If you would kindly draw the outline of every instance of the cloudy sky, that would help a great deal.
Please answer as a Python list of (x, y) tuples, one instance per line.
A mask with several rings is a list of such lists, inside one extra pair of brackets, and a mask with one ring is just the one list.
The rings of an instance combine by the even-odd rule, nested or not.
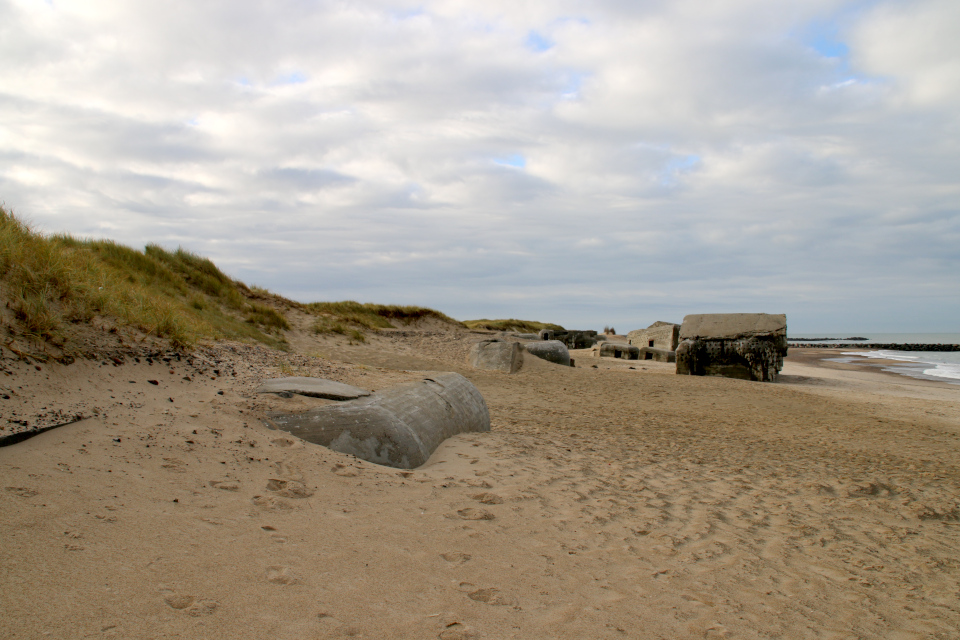
[(457, 318), (514, 317), (557, 322), (573, 328), (637, 328), (658, 320), (680, 321), (686, 313), (753, 311), (787, 313), (791, 331), (960, 331), (960, 3), (955, 0), (880, 1), (664, 0), (367, 0), (194, 0), (188, 1), (0, 0), (0, 201), (44, 231), (110, 238), (138, 247), (152, 242), (209, 256), (230, 275), (302, 301), (347, 299), (433, 306)]

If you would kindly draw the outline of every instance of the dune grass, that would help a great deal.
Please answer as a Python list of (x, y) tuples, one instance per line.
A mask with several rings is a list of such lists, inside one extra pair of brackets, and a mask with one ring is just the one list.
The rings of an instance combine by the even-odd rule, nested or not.
[(415, 306), (386, 305), (349, 301), (302, 304), (230, 278), (210, 260), (180, 248), (172, 252), (152, 243), (140, 251), (109, 240), (79, 239), (66, 234), (46, 235), (36, 232), (27, 223), (0, 206), (0, 298), (6, 302), (21, 334), (63, 346), (68, 324), (88, 322), (98, 317), (118, 327), (128, 326), (171, 341), (176, 345), (189, 346), (201, 339), (226, 338), (261, 342), (276, 348), (285, 348), (284, 332), (292, 328), (285, 312), (293, 308), (316, 317), (311, 329), (317, 334), (338, 333), (355, 342), (365, 342), (363, 331), (403, 327), (417, 320), (431, 318), (459, 327), (461, 323), (436, 310)]
[(556, 324), (514, 319), (500, 319), (494, 320), (484, 319), (463, 321), (463, 324), (470, 329), (483, 329), (501, 331), (509, 331), (523, 333), (537, 333), (543, 329), (554, 330), (565, 330), (562, 326)]
[(372, 330), (394, 328), (412, 323), (417, 320), (431, 318), (457, 326), (463, 326), (459, 322), (438, 311), (424, 307), (414, 306), (387, 305), (349, 301), (339, 302), (316, 302), (303, 305), (308, 312), (319, 316), (314, 328), (317, 333), (337, 332), (334, 328), (345, 323)]
[(280, 330), (289, 328), (286, 318), (275, 309), (247, 298), (248, 288), (225, 275), (209, 260), (180, 249), (171, 253), (153, 244), (141, 252), (109, 240), (81, 240), (65, 234), (45, 236), (0, 206), (0, 286), (2, 294), (24, 334), (59, 344), (63, 344), (62, 330), (67, 323), (88, 321), (97, 316), (113, 319), (118, 325), (133, 327), (146, 333), (169, 339), (176, 345), (188, 346), (203, 338), (233, 338), (259, 341), (274, 346), (283, 346)]

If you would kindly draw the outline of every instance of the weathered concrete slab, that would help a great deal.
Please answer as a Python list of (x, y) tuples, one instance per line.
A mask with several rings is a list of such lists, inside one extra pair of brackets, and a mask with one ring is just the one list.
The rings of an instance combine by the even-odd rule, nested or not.
[(490, 421), (488, 409), (479, 390), (463, 376), (455, 373), (442, 373), (426, 379), (375, 392), (368, 397), (318, 408), (304, 413), (267, 413), (267, 425), (310, 442), (378, 464), (407, 469), (421, 466), (444, 440), (459, 433), (490, 431)]
[(564, 343), (557, 340), (546, 340), (544, 341), (526, 343), (522, 346), (530, 354), (545, 360), (566, 366), (570, 366), (571, 362), (568, 348)]
[(336, 400), (348, 400), (368, 396), (371, 392), (357, 387), (321, 378), (309, 377), (287, 377), (267, 380), (254, 392), (259, 393), (274, 393), (287, 396), (292, 394)]
[(523, 360), (523, 349), (519, 342), (511, 342), (493, 339), (482, 341), (472, 346), (468, 356), (468, 361), (471, 366), (480, 369), (501, 371), (507, 373), (514, 373), (521, 368)]
[(744, 313), (739, 314), (693, 314), (685, 316), (679, 332), (679, 339), (736, 339), (761, 335), (768, 336), (782, 335), (786, 337), (786, 314)]

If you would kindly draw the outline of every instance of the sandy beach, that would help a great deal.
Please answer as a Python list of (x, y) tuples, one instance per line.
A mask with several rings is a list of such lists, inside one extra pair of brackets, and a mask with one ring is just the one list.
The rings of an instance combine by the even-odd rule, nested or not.
[[(268, 638), (278, 640), (333, 638), (957, 638), (960, 611), (960, 386), (905, 378), (868, 367), (823, 361), (828, 354), (791, 350), (779, 384), (674, 375), (671, 364), (604, 360), (575, 351), (575, 369), (528, 357), (516, 375), (472, 369), (465, 361), (470, 345), (490, 334), (425, 326), (370, 335), (364, 345), (300, 328), (291, 332), (289, 354), (237, 343), (212, 343), (189, 353), (107, 355), (66, 365), (23, 361), (3, 351), (2, 433), (80, 419), (0, 450), (3, 638)], [(424, 377), (423, 371), (457, 371), (478, 386), (490, 409), (492, 432), (459, 435), (445, 442), (424, 467), (408, 471), (374, 465), (270, 430), (260, 420), (267, 410), (304, 410), (330, 401), (295, 396), (289, 399), (252, 393), (264, 378), (294, 375), (320, 376), (374, 390)]]

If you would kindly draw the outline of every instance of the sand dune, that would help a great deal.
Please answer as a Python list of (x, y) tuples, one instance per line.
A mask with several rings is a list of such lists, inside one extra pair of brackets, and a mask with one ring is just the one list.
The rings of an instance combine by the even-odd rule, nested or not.
[[(577, 369), (529, 359), (517, 375), (472, 370), (463, 360), (476, 332), (396, 331), (359, 346), (300, 334), (290, 355), (223, 343), (183, 357), (45, 365), (5, 360), (3, 415), (8, 431), (69, 415), (83, 419), (0, 450), (4, 637), (23, 638), (559, 638), (956, 638), (960, 622), (960, 389), (790, 357), (781, 384), (673, 376), (668, 365), (577, 359)], [(265, 428), (258, 418), (267, 410), (302, 410), (329, 400), (253, 396), (252, 390), (266, 376), (313, 374), (374, 390), (420, 377), (423, 369), (459, 371), (478, 385), (490, 408), (493, 432), (449, 439), (420, 470), (381, 468)]]

